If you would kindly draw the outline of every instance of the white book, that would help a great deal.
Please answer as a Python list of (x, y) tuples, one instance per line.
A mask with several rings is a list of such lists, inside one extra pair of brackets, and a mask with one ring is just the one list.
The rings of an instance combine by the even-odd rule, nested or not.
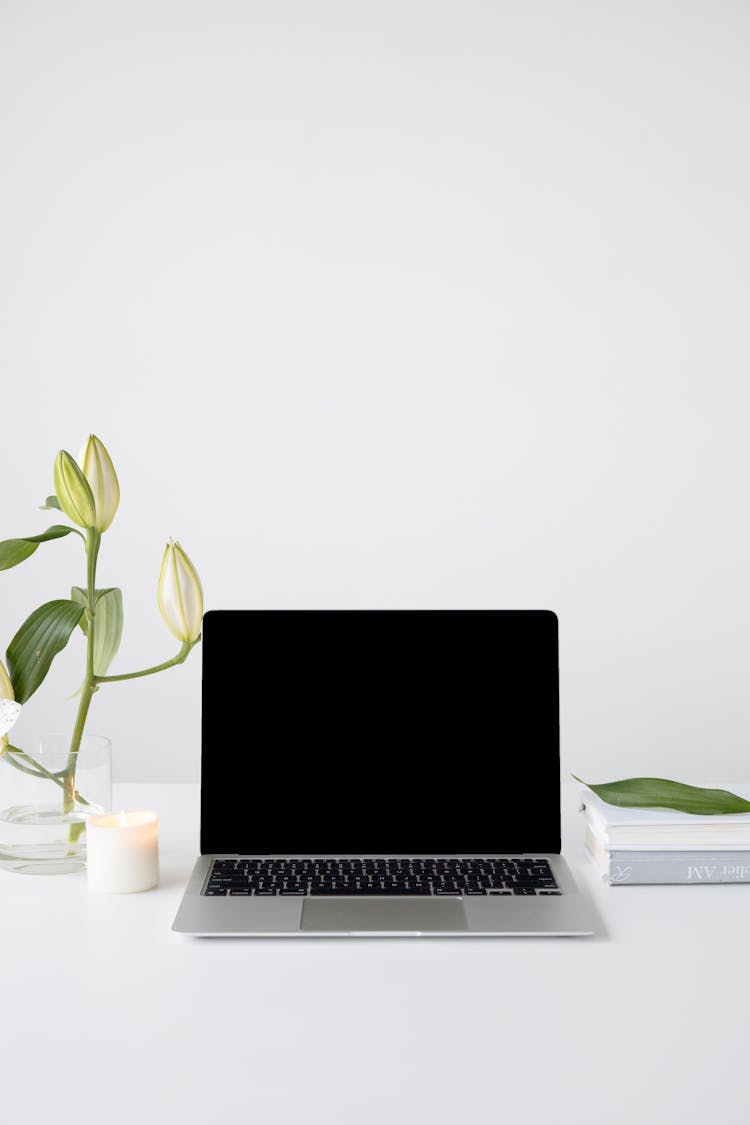
[[(582, 810), (591, 824), (594, 831), (609, 848), (643, 850), (696, 849), (726, 850), (750, 848), (750, 813), (711, 815), (696, 815), (669, 809), (624, 808), (606, 803), (590, 790), (582, 790)], [(750, 801), (750, 786), (720, 784), (712, 787), (727, 789)]]
[(699, 885), (722, 883), (750, 883), (750, 849), (636, 849), (611, 849), (594, 831), (591, 823), (587, 822), (585, 832), (585, 845), (600, 871), (605, 881), (612, 885), (674, 884)]

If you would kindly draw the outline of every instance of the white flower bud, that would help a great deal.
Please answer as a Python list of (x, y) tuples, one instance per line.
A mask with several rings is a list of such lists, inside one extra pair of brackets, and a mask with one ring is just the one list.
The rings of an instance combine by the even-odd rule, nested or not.
[(106, 447), (96, 436), (91, 434), (79, 455), (78, 463), (91, 489), (94, 499), (96, 518), (95, 526), (98, 532), (105, 532), (112, 523), (118, 507), (120, 498), (119, 482), (112, 462)]
[(201, 633), (203, 610), (203, 595), (199, 577), (189, 558), (179, 544), (170, 539), (164, 552), (158, 584), (158, 604), (161, 615), (170, 630), (179, 641), (194, 643)]

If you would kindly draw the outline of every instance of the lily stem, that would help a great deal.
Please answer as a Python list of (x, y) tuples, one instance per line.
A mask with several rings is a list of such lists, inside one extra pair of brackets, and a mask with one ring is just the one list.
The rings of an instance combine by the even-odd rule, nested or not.
[(183, 663), (194, 645), (198, 643), (199, 637), (194, 641), (184, 641), (180, 650), (175, 657), (160, 664), (135, 672), (103, 676), (93, 676), (93, 682), (96, 688), (99, 684), (134, 679), (144, 677)]
[[(86, 674), (82, 688), (80, 701), (69, 749), (67, 764), (63, 776), (63, 798), (62, 809), (63, 815), (69, 814), (73, 809), (75, 801), (75, 777), (77, 762), (85, 725), (93, 695), (97, 688), (93, 671), (94, 654), (96, 603), (95, 583), (97, 558), (102, 535), (94, 528), (86, 528), (87, 588), (87, 602), (85, 610), (87, 625), (87, 651)], [(69, 844), (74, 844), (80, 836), (82, 826), (71, 824), (69, 831)]]

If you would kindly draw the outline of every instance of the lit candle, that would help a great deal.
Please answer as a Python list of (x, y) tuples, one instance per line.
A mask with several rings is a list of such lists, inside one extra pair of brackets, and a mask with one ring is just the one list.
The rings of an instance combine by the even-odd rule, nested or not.
[(130, 811), (90, 816), (86, 824), (87, 848), (87, 872), (89, 889), (96, 892), (113, 893), (130, 893), (144, 891), (155, 887), (159, 880), (158, 847), (158, 815), (149, 811)]

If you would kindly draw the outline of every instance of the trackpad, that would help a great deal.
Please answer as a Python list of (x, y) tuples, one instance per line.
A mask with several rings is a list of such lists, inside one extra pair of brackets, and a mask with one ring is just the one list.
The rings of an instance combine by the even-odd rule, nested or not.
[(465, 931), (468, 927), (464, 907), (459, 900), (431, 900), (427, 901), (399, 899), (353, 899), (313, 898), (304, 901), (300, 929), (305, 930), (330, 931), (349, 933), (406, 932), (450, 932)]

